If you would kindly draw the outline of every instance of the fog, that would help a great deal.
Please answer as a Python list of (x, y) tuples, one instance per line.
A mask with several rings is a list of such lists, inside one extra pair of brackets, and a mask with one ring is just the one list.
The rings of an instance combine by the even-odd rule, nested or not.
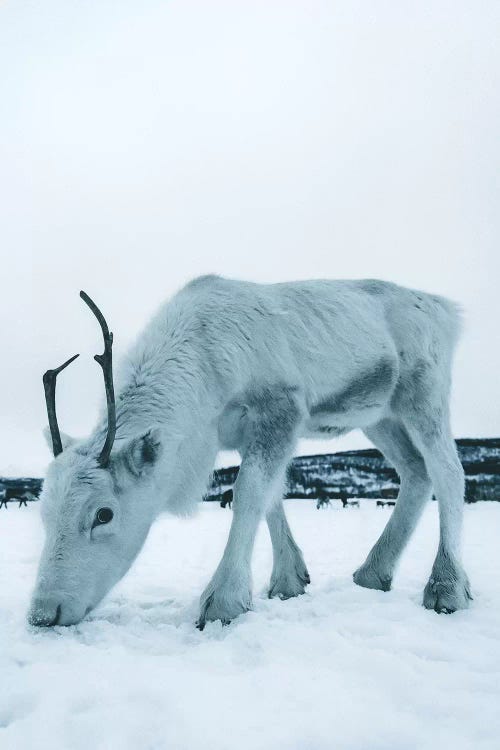
[[(0, 7), (0, 245), (2, 275), (0, 350), (0, 473), (41, 473), (50, 457), (40, 431), (46, 422), (41, 374), (78, 351), (82, 355), (58, 382), (58, 413), (61, 429), (82, 436), (92, 428), (103, 393), (102, 374), (91, 356), (103, 349), (98, 326), (77, 295), (84, 288), (101, 306), (115, 335), (115, 355), (122, 353), (160, 303), (191, 277), (208, 272), (261, 281), (322, 277), (342, 278), (379, 277), (452, 297), (464, 307), (465, 329), (456, 357), (453, 397), (453, 428), (456, 436), (490, 436), (500, 434), (498, 391), (499, 349), (500, 127), (500, 5), (496, 2), (218, 2), (77, 2), (73, 0), (1, 3)], [(368, 441), (355, 433), (337, 442), (301, 442), (300, 453), (364, 446)]]

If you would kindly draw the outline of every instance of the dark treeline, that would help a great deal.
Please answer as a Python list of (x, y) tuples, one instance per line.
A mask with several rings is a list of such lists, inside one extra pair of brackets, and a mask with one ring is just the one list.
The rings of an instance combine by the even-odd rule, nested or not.
[[(285, 497), (291, 498), (302, 497), (359, 498), (392, 499), (397, 496), (399, 482), (397, 474), (376, 449), (363, 450), (298, 457), (293, 460), (288, 470), (288, 489)], [(458, 450), (466, 475), (466, 502), (476, 502), (480, 500), (500, 501), (500, 438), (485, 439), (457, 439)], [(36, 478), (0, 478), (0, 500), (8, 501), (23, 497), (34, 500), (39, 494), (44, 480)], [(208, 501), (220, 501), (224, 492), (233, 487), (238, 473), (238, 466), (215, 470), (210, 488), (204, 499)]]

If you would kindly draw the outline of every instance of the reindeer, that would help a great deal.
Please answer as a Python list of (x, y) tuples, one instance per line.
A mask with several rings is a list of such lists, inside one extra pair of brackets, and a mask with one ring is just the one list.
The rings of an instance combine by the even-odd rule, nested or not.
[(376, 503), (376, 507), (392, 507), (396, 505), (396, 501), (391, 501), (377, 500)]
[(316, 504), (316, 509), (332, 508), (331, 507), (331, 501), (329, 496), (325, 494), (324, 496), (318, 496)]
[(233, 493), (233, 489), (229, 489), (225, 491), (222, 494), (220, 502), (220, 507), (224, 508), (229, 507), (230, 510), (232, 507)]
[(26, 490), (21, 493), (16, 495), (17, 500), (18, 499), (19, 503), (18, 507), (21, 508), (22, 506), (27, 507), (27, 501), (32, 502), (38, 499), (36, 495), (32, 491)]
[(219, 449), (238, 449), (243, 461), (234, 488), (232, 523), (222, 559), (200, 598), (199, 629), (208, 621), (229, 622), (252, 607), (251, 558), (258, 524), (265, 517), (273, 545), (273, 566), (268, 595), (285, 599), (302, 594), (310, 579), (303, 557), (288, 525), (282, 503), (286, 470), (300, 437), (332, 437), (359, 427), (397, 469), (401, 480), (398, 502), (381, 536), (353, 576), (357, 585), (388, 591), (396, 564), (434, 487), (440, 510), (440, 539), (433, 568), (423, 596), (423, 606), (441, 613), (467, 608), (471, 595), (459, 554), (465, 481), (450, 429), (449, 399), (452, 352), (460, 329), (456, 306), (446, 299), (377, 280), (307, 281), (263, 285), (207, 275), (190, 282), (159, 310), (132, 347), (120, 367), (115, 399), (112, 371), (112, 335), (100, 310), (84, 291), (80, 295), (98, 319), (104, 338), (104, 353), (95, 357), (104, 372), (107, 408), (89, 438), (75, 441), (59, 432), (55, 409), (56, 376), (78, 355), (43, 376), (54, 460), (49, 467), (41, 496), (46, 537), (28, 619), (35, 626), (78, 623), (125, 574), (141, 548), (154, 519), (163, 510), (187, 516), (203, 496)]
[(317, 492), (317, 497), (316, 508), (319, 509), (331, 507), (331, 502), (330, 495), (323, 488), (319, 488)]
[(14, 500), (18, 500), (18, 509), (23, 506), (27, 507), (27, 502), (37, 500), (37, 496), (29, 490), (14, 487), (12, 488), (7, 488), (0, 491), (0, 509), (3, 505), (7, 509), (8, 507), (7, 502)]

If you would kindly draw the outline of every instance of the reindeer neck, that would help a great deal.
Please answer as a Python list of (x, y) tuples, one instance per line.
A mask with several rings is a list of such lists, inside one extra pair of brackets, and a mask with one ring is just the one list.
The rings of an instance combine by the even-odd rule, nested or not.
[[(116, 442), (133, 438), (155, 425), (165, 426), (173, 437), (178, 434), (179, 440), (187, 437), (195, 425), (200, 423), (200, 419), (205, 419), (209, 405), (207, 397), (207, 375), (195, 347), (188, 341), (183, 341), (183, 347), (160, 347), (144, 346), (131, 352), (118, 370), (116, 392)], [(95, 439), (104, 438), (106, 433), (106, 420), (104, 414), (96, 430)]]

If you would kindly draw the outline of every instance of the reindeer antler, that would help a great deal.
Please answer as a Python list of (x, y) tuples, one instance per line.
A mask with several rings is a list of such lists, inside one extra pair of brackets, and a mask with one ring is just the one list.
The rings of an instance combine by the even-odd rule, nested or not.
[(45, 372), (43, 379), (49, 424), (52, 440), (54, 457), (56, 457), (61, 453), (63, 449), (59, 430), (57, 420), (55, 404), (56, 376), (80, 355), (76, 354), (56, 369), (52, 369)]
[(97, 306), (93, 301), (84, 291), (80, 291), (80, 296), (89, 307), (97, 318), (102, 330), (104, 341), (104, 350), (103, 354), (97, 354), (93, 357), (100, 365), (103, 371), (106, 395), (108, 416), (108, 429), (106, 439), (98, 460), (101, 467), (107, 466), (115, 437), (116, 429), (116, 412), (113, 381), (112, 366), (112, 351), (113, 335), (109, 330), (106, 320)]

